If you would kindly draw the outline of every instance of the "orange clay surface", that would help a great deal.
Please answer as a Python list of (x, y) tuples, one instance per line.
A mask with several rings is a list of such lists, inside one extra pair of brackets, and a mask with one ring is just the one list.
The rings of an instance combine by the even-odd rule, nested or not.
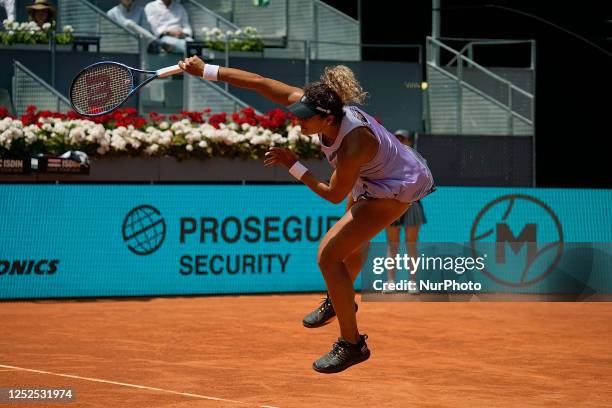
[(319, 303), (321, 294), (295, 295), (195, 297), (0, 302), (0, 387), (74, 388), (77, 401), (69, 404), (45, 403), (0, 404), (21, 407), (247, 407), (252, 406), (303, 407), (612, 407), (612, 303), (501, 303), (361, 302), (358, 314), (360, 330), (368, 334), (371, 359), (340, 374), (324, 375), (312, 371), (311, 362), (330, 349), (338, 334), (337, 320), (319, 329), (305, 329), (301, 324), (302, 316)]

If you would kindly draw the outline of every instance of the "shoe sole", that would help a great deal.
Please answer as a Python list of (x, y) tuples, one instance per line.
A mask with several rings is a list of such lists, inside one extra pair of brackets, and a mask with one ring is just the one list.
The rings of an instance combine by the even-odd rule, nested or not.
[(314, 362), (312, 368), (319, 373), (328, 374), (338, 373), (343, 371), (349, 368), (354, 365), (358, 364), (365, 361), (369, 359), (370, 355), (370, 351), (368, 349), (368, 353), (358, 360), (357, 360), (346, 366), (339, 369), (327, 369), (317, 368)]

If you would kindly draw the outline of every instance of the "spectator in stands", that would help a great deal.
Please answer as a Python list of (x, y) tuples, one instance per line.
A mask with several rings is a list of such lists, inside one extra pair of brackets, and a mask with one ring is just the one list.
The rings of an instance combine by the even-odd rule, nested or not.
[(36, 22), (37, 25), (42, 28), (45, 23), (52, 23), (55, 19), (56, 14), (56, 10), (53, 5), (49, 4), (48, 0), (35, 0), (34, 4), (26, 7), (27, 12), (30, 20)]
[[(414, 202), (403, 214), (386, 229), (387, 241), (387, 257), (394, 257), (398, 254), (401, 229), (404, 227), (405, 231), (405, 238), (408, 255), (413, 258), (417, 258), (417, 251), (416, 244), (418, 237), (420, 226), (426, 223), (426, 219), (422, 205), (419, 200)], [(398, 140), (409, 148), (413, 148), (415, 143), (414, 135), (403, 129), (397, 129), (394, 133)], [(391, 282), (395, 282), (395, 270), (389, 270), (387, 280)], [(410, 280), (416, 283), (416, 271), (411, 276)], [(418, 289), (409, 291), (415, 294), (419, 292)]]
[(15, 21), (15, 0), (0, 0), (0, 5), (5, 9), (7, 18), (9, 20)]
[(144, 11), (146, 18), (155, 35), (159, 38), (163, 48), (166, 52), (185, 53), (186, 47), (186, 41), (193, 41), (192, 37), (193, 33), (188, 18), (187, 14), (183, 6), (175, 0), (155, 0), (146, 5)]
[(145, 5), (149, 0), (120, 0), (118, 4), (107, 12), (108, 17), (118, 24), (123, 26), (130, 31), (136, 33), (148, 42), (150, 50), (157, 53), (159, 50), (160, 45), (156, 36), (151, 33), (152, 30), (145, 16), (144, 11)]
[(126, 21), (130, 20), (138, 25), (143, 26), (144, 18), (144, 8), (147, 0), (120, 0), (118, 5), (110, 9), (107, 13), (108, 17), (120, 25), (125, 26)]

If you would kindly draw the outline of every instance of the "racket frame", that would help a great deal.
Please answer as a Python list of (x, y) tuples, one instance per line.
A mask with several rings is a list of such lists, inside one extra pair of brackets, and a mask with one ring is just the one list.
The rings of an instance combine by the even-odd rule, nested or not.
[[(69, 98), (72, 108), (80, 115), (88, 117), (95, 117), (107, 114), (117, 109), (121, 106), (135, 93), (142, 87), (155, 79), (172, 75), (182, 71), (176, 66), (168, 67), (155, 71), (144, 70), (130, 67), (121, 63), (113, 61), (102, 61), (90, 65), (84, 68), (76, 75), (71, 84), (69, 92)], [(108, 110), (91, 114), (92, 113), (81, 113), (75, 106), (72, 99), (72, 92), (77, 79), (86, 71), (98, 65), (118, 65), (128, 70), (131, 80), (131, 89), (127, 96), (118, 104), (114, 107)], [(134, 72), (145, 74), (151, 74), (152, 76), (142, 81), (136, 86), (134, 86)]]

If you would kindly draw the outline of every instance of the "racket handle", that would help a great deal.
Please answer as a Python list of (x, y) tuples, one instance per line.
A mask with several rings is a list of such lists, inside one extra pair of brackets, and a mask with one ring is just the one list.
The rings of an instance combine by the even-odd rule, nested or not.
[(184, 72), (183, 71), (178, 65), (174, 65), (164, 68), (162, 68), (156, 71), (157, 76), (162, 78), (180, 73)]

